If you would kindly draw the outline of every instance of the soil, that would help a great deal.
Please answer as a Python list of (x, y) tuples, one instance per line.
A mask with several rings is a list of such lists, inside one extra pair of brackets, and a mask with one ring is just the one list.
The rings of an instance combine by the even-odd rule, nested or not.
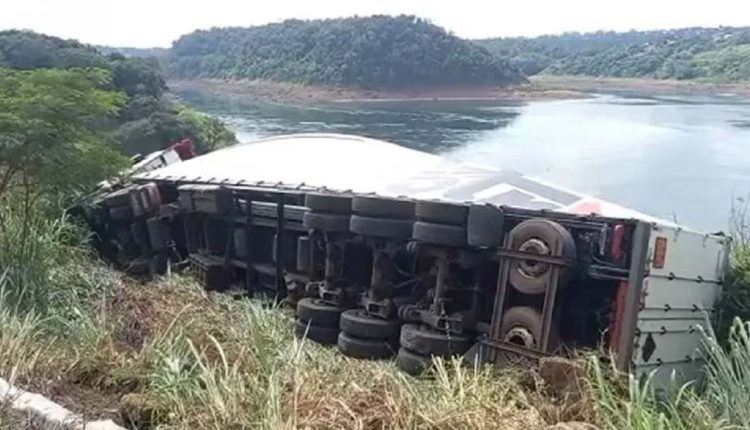
[(306, 85), (259, 80), (227, 80), (204, 79), (200, 80), (169, 81), (170, 88), (176, 92), (193, 91), (208, 94), (212, 93), (226, 97), (237, 99), (303, 103), (336, 102), (388, 102), (434, 100), (555, 100), (588, 97), (584, 92), (570, 90), (544, 88), (534, 84), (527, 84), (510, 87), (478, 86), (428, 88), (376, 89), (314, 85)]
[(636, 78), (612, 78), (577, 76), (559, 76), (546, 75), (531, 77), (532, 85), (550, 90), (555, 90), (581, 92), (615, 92), (619, 91), (626, 92), (630, 91), (644, 93), (663, 94), (712, 95), (729, 95), (750, 96), (750, 83), (716, 83), (697, 81), (663, 80)]
[(116, 422), (122, 424), (118, 410), (121, 394), (116, 392), (111, 392), (80, 384), (73, 381), (63, 378), (58, 380), (48, 381), (43, 390), (39, 393), (77, 414), (83, 415), (85, 421), (91, 421), (111, 419)]

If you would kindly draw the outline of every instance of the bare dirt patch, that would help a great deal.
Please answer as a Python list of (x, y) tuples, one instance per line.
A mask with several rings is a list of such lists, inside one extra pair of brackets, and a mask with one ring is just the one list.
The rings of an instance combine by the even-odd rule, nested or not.
[(169, 83), (170, 87), (177, 92), (186, 91), (194, 91), (209, 94), (215, 94), (234, 99), (305, 103), (336, 102), (389, 102), (431, 100), (551, 100), (577, 98), (586, 98), (586, 94), (577, 91), (560, 89), (548, 89), (531, 84), (509, 87), (479, 86), (459, 86), (436, 88), (373, 89), (350, 87), (340, 87), (317, 85), (306, 85), (259, 80), (227, 80), (203, 79), (201, 80), (173, 81)]

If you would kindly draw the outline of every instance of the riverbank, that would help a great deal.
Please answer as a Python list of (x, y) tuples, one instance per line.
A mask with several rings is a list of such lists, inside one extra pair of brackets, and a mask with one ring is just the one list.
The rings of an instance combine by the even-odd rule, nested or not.
[(619, 78), (607, 77), (573, 76), (540, 75), (529, 78), (533, 86), (551, 91), (568, 91), (585, 93), (596, 92), (629, 92), (648, 93), (665, 95), (670, 94), (701, 95), (734, 95), (746, 97), (750, 97), (750, 83), (713, 83), (697, 81), (664, 80), (637, 78)]
[(170, 81), (169, 85), (172, 90), (178, 92), (198, 92), (209, 95), (214, 94), (235, 99), (272, 101), (277, 102), (308, 103), (331, 102), (386, 102), (433, 100), (556, 100), (582, 98), (588, 97), (584, 92), (572, 90), (544, 88), (534, 84), (528, 84), (511, 87), (480, 87), (476, 86), (436, 88), (380, 89), (310, 85), (259, 80), (232, 80), (203, 79)]

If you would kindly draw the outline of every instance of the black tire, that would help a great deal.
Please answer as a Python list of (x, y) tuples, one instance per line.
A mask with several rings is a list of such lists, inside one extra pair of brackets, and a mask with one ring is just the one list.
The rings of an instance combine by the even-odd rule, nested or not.
[(339, 319), (342, 312), (342, 308), (328, 304), (319, 299), (311, 298), (303, 298), (297, 303), (296, 314), (299, 320), (310, 323), (317, 326), (334, 327), (338, 332), (339, 323)]
[(338, 336), (338, 347), (343, 354), (349, 357), (364, 359), (383, 359), (388, 358), (394, 355), (396, 351), (398, 343), (397, 339), (369, 339), (352, 336), (344, 332), (340, 332)]
[[(537, 309), (524, 306), (517, 306), (509, 308), (505, 311), (501, 322), (500, 337), (504, 341), (516, 344), (531, 349), (538, 349), (542, 331), (543, 319), (542, 315)], [(548, 351), (556, 349), (559, 343), (558, 331), (553, 328), (550, 332), (548, 343)]]
[(467, 224), (467, 241), (470, 246), (481, 247), (498, 247), (503, 245), (504, 229), (504, 215), (501, 209), (491, 205), (472, 205), (469, 209)]
[(467, 205), (432, 201), (417, 201), (415, 208), (415, 215), (418, 220), (433, 223), (459, 225), (466, 225), (469, 208)]
[(149, 234), (147, 229), (147, 225), (142, 222), (133, 222), (130, 226), (130, 233), (133, 241), (144, 249), (147, 250), (151, 249)]
[(400, 332), (401, 320), (386, 320), (368, 315), (364, 309), (353, 309), (342, 312), (340, 319), (340, 331), (359, 338), (376, 339), (391, 339), (398, 338)]
[(297, 247), (296, 268), (298, 272), (305, 273), (310, 273), (312, 266), (311, 256), (310, 239), (308, 236), (299, 236), (297, 243)]
[(400, 347), (396, 359), (396, 363), (399, 368), (405, 372), (413, 376), (419, 376), (425, 373), (432, 365), (432, 360), (430, 356), (423, 355), (409, 350), (403, 347)]
[(463, 247), (467, 246), (467, 235), (466, 228), (462, 226), (430, 223), (418, 221), (414, 224), (412, 237), (416, 240), (426, 243), (454, 247)]
[(350, 216), (348, 215), (341, 215), (312, 212), (308, 212), (304, 214), (303, 220), (303, 224), (306, 228), (323, 232), (349, 232)]
[(162, 254), (158, 254), (150, 258), (149, 264), (149, 273), (151, 277), (163, 275), (167, 272), (168, 266), (168, 257)]
[(412, 235), (413, 221), (378, 218), (374, 218), (356, 215), (352, 215), (350, 223), (350, 231), (365, 236), (370, 236), (381, 237), (399, 240), (403, 240), (410, 239)]
[(296, 337), (300, 339), (305, 338), (320, 344), (333, 345), (337, 343), (339, 331), (337, 327), (323, 326), (308, 324), (308, 322), (297, 319), (295, 322), (294, 332)]
[(342, 196), (318, 193), (310, 193), (305, 196), (305, 206), (309, 208), (310, 210), (335, 214), (349, 214), (352, 210), (352, 198), (347, 196)]
[(352, 210), (357, 214), (382, 218), (387, 218), (414, 219), (415, 203), (409, 200), (367, 196), (355, 196), (352, 201)]
[[(558, 223), (546, 219), (536, 218), (522, 222), (512, 229), (511, 233), (514, 237), (512, 245), (513, 249), (568, 258), (574, 258), (576, 254), (575, 242), (571, 234)], [(510, 263), (509, 276), (509, 281), (514, 288), (522, 293), (531, 295), (544, 293), (547, 289), (551, 280), (549, 275), (551, 268), (549, 264), (535, 262), (531, 260), (514, 260)], [(563, 248), (562, 253), (557, 255), (551, 248), (552, 244), (557, 241), (563, 241)]]
[(109, 218), (113, 220), (121, 221), (126, 220), (131, 220), (134, 216), (133, 211), (130, 205), (124, 205), (122, 206), (114, 207), (109, 209)]
[(157, 217), (149, 218), (146, 223), (147, 225), (149, 241), (152, 248), (158, 252), (167, 248), (169, 241), (169, 226), (161, 219)]
[(246, 258), (248, 250), (247, 249), (247, 234), (243, 227), (243, 229), (235, 229), (233, 233), (233, 239), (234, 253), (236, 257), (242, 258)]
[(467, 351), (472, 343), (473, 337), (466, 334), (448, 334), (434, 329), (425, 325), (409, 324), (402, 325), (400, 336), (400, 346), (423, 355), (432, 355), (444, 357), (455, 355), (460, 355)]
[(111, 208), (122, 206), (130, 204), (130, 192), (133, 187), (128, 187), (113, 192), (104, 197), (103, 203), (106, 207)]

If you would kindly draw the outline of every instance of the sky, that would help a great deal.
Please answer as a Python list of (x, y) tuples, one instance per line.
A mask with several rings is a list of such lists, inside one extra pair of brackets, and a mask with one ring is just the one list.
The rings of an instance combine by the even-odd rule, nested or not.
[(131, 0), (114, 2), (105, 0), (0, 0), (0, 29), (28, 29), (60, 37), (77, 39), (87, 43), (115, 46), (150, 47), (167, 47), (179, 36), (196, 30), (214, 27), (259, 25), (289, 18), (305, 19), (380, 14), (410, 14), (429, 19), (461, 37), (474, 38), (509, 36), (532, 36), (573, 31), (615, 30), (619, 31), (685, 27), (690, 26), (750, 26), (750, 0), (486, 0), (316, 0), (312, 1), (296, 0)]

